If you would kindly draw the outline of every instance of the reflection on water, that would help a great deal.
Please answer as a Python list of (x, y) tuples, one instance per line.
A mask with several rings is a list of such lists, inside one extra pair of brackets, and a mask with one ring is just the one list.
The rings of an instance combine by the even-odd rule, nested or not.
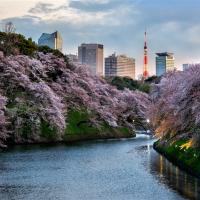
[(164, 157), (153, 150), (152, 145), (150, 149), (150, 145), (149, 144), (145, 146), (144, 145), (143, 150), (145, 150), (148, 157), (147, 161), (145, 161), (145, 165), (148, 169), (151, 174), (155, 175), (158, 181), (163, 184), (167, 185), (172, 189), (179, 192), (179, 194), (180, 194), (185, 197), (191, 199), (200, 199), (200, 179), (196, 178), (181, 170), (170, 162)]
[(145, 136), (138, 136), (137, 138), (122, 140), (100, 140), (88, 142), (82, 142), (71, 145), (43, 146), (45, 145), (27, 146), (18, 146), (6, 152), (0, 154), (0, 200), (81, 200), (172, 200), (195, 199), (200, 199), (199, 180), (181, 171), (153, 150), (152, 143), (155, 141)]

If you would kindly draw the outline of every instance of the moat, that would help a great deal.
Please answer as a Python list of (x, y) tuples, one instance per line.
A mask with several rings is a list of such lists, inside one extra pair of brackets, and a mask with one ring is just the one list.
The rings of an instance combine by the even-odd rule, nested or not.
[(0, 152), (0, 200), (55, 200), (87, 200), (91, 199), (96, 200), (159, 200), (200, 199), (200, 180), (185, 173), (169, 162), (162, 156), (153, 150), (152, 145), (155, 140), (146, 135), (137, 135), (137, 138), (116, 140), (101, 140), (85, 142), (81, 142), (69, 145), (40, 145), (16, 146), (4, 152)]

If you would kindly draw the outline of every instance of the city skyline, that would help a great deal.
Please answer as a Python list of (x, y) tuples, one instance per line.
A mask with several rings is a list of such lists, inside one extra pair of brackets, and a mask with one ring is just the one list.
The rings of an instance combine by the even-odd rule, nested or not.
[(23, 34), (27, 37), (32, 37), (35, 42), (43, 32), (53, 32), (57, 29), (63, 36), (64, 43), (63, 50), (66, 53), (77, 53), (77, 46), (82, 43), (97, 43), (104, 44), (105, 48), (105, 57), (110, 55), (114, 52), (136, 58), (136, 75), (141, 74), (143, 69), (143, 46), (144, 40), (143, 35), (146, 28), (148, 33), (149, 63), (150, 74), (155, 74), (155, 53), (168, 51), (174, 53), (176, 61), (175, 65), (180, 70), (183, 63), (198, 63), (200, 60), (199, 56), (200, 44), (199, 36), (200, 24), (199, 20), (200, 14), (198, 10), (200, 3), (198, 0), (182, 0), (181, 3), (177, 0), (170, 0), (166, 1), (153, 0), (150, 2), (146, 0), (126, 0), (122, 1), (116, 0), (81, 0), (77, 1), (67, 0), (50, 0), (46, 4), (44, 0), (17, 0), (14, 2), (11, 0), (1, 0), (0, 4), (2, 12), (0, 18), (1, 26), (4, 22), (11, 21), (15, 24), (18, 32)]

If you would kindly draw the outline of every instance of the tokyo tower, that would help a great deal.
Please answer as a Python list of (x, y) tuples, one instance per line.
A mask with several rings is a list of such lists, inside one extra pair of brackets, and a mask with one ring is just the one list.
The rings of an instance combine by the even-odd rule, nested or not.
[(146, 79), (147, 79), (149, 75), (148, 70), (148, 55), (147, 40), (147, 32), (145, 32), (145, 36), (144, 51), (144, 63), (143, 74), (143, 78)]

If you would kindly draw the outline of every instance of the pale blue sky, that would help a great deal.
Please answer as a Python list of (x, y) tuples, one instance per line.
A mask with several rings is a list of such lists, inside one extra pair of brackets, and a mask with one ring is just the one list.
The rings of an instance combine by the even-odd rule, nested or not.
[(167, 51), (175, 53), (176, 64), (179, 69), (182, 63), (195, 62), (200, 62), (200, 0), (47, 0), (0, 0), (0, 7), (1, 13), (0, 17), (1, 23), (12, 20), (16, 27), (18, 32), (37, 41), (42, 32), (52, 32), (57, 30), (62, 34), (64, 41), (64, 51), (67, 53), (76, 53), (78, 45), (83, 42), (96, 42), (105, 44), (105, 57), (115, 51), (119, 54), (126, 54), (136, 59), (137, 69), (137, 74), (142, 72), (144, 30), (147, 28), (148, 34), (148, 40), (150, 67), (150, 72), (155, 74), (155, 53)]

